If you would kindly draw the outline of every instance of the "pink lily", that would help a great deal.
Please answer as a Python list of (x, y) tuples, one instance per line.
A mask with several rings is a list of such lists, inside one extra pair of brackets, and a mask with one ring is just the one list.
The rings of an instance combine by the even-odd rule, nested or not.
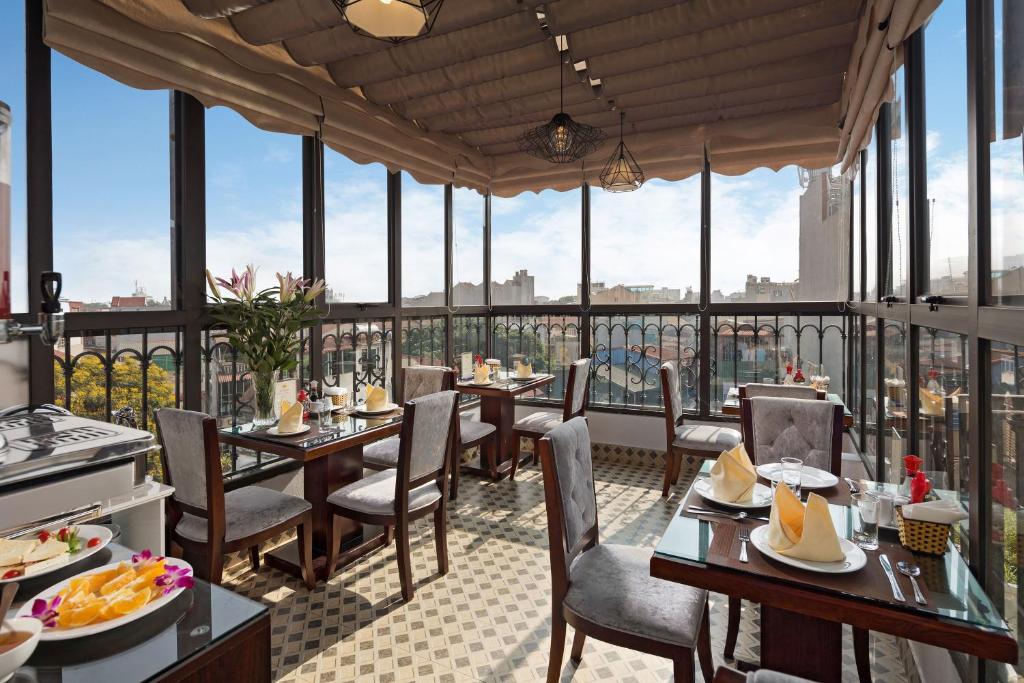
[(304, 279), (293, 277), (290, 270), (283, 276), (279, 273), (276, 274), (279, 285), (279, 295), (281, 303), (288, 303), (294, 296), (300, 292), (305, 283)]
[(56, 595), (48, 600), (40, 599), (36, 599), (33, 603), (31, 610), (31, 616), (41, 621), (44, 627), (51, 628), (56, 627), (58, 614), (57, 608), (61, 603), (62, 599), (60, 595)]
[(165, 573), (155, 578), (154, 582), (156, 586), (164, 588), (163, 594), (166, 595), (178, 588), (190, 589), (194, 587), (194, 579), (189, 568), (172, 565), (165, 565)]
[(313, 301), (326, 289), (325, 281), (322, 279), (318, 279), (307, 288), (304, 295), (304, 300), (308, 303)]

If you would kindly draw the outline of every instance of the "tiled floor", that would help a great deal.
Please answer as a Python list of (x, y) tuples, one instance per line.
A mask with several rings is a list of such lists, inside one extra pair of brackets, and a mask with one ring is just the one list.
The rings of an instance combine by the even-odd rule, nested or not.
[[(311, 594), (290, 576), (264, 568), (255, 576), (240, 558), (229, 568), (225, 584), (272, 607), (272, 657), (275, 679), (286, 681), (542, 681), (547, 668), (550, 630), (550, 586), (543, 488), (539, 470), (529, 466), (516, 482), (491, 482), (464, 475), (459, 500), (451, 505), (449, 524), (450, 573), (438, 577), (430, 517), (417, 523), (413, 535), (413, 573), (418, 585), (414, 601), (403, 604), (393, 546), (349, 566)], [(602, 540), (653, 548), (678, 504), (687, 484), (681, 483), (668, 501), (660, 498), (660, 470), (598, 461), (595, 468)], [(670, 680), (670, 662), (588, 639), (580, 667), (570, 664), (567, 645), (562, 679), (631, 681)], [(873, 633), (872, 656), (876, 681), (903, 681), (895, 640)], [(718, 594), (712, 596), (712, 648), (720, 665), (726, 622), (726, 600)], [(747, 609), (736, 652), (741, 658), (757, 660), (756, 610)], [(844, 660), (844, 680), (857, 681), (848, 631)]]

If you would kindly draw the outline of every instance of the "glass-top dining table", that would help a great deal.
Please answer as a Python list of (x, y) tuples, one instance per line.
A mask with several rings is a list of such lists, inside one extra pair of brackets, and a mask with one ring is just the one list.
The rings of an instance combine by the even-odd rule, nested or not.
[[(853, 573), (825, 574), (798, 569), (767, 558), (748, 542), (748, 562), (741, 562), (739, 533), (766, 524), (770, 510), (747, 511), (751, 516), (741, 522), (725, 517), (704, 516), (688, 512), (687, 507), (717, 508), (697, 494), (692, 485), (659, 543), (651, 560), (651, 575), (761, 603), (761, 666), (818, 681), (838, 681), (841, 677), (842, 624), (869, 631), (877, 631), (984, 658), (1011, 663), (1016, 662), (1018, 649), (1012, 633), (952, 542), (943, 557), (912, 553), (901, 545), (894, 532), (881, 531), (878, 551), (867, 551), (867, 566)], [(919, 606), (913, 599), (908, 578), (897, 573), (897, 580), (908, 599), (902, 602), (895, 599), (878, 556), (885, 554), (894, 568), (901, 559), (921, 567), (919, 581), (927, 603)], [(851, 538), (853, 518), (848, 485), (841, 480), (836, 486), (816, 491), (828, 500), (833, 520), (840, 537)], [(707, 477), (712, 463), (708, 461), (696, 476)]]

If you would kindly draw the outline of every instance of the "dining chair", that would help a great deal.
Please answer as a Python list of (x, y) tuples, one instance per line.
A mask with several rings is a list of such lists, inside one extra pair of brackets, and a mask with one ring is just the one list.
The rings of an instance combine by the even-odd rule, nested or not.
[(439, 574), (444, 575), (448, 570), (447, 541), (447, 511), (448, 489), (446, 484), (453, 455), (458, 408), (457, 404), (458, 394), (450, 389), (430, 394), (406, 403), (401, 429), (397, 467), (377, 472), (338, 489), (326, 498), (331, 510), (331, 538), (328, 559), (328, 573), (337, 565), (343, 528), (339, 516), (363, 523), (393, 528), (397, 546), (398, 564), (403, 600), (410, 601), (414, 594), (411, 570), (409, 530), (411, 521), (430, 514), (434, 516), (435, 540)]
[(698, 655), (705, 682), (710, 683), (713, 671), (706, 590), (655, 578), (650, 575), (651, 550), (600, 542), (590, 438), (586, 417), (576, 417), (551, 429), (539, 442), (547, 515), (552, 581), (552, 633), (547, 681), (559, 681), (568, 624), (575, 630), (570, 658), (579, 664), (587, 635), (604, 642), (673, 660), (675, 681), (690, 682), (694, 681), (694, 650)]
[(708, 425), (690, 425), (684, 424), (680, 386), (679, 363), (675, 360), (663, 362), (660, 368), (660, 377), (662, 386), (666, 431), (666, 464), (663, 484), (662, 497), (667, 497), (672, 486), (677, 483), (680, 473), (683, 456), (692, 456), (704, 459), (717, 457), (721, 452), (729, 450), (741, 442), (742, 437), (739, 431), (730, 428)]
[(749, 383), (738, 387), (738, 391), (740, 402), (745, 398), (764, 397), (799, 398), (813, 400), (825, 398), (825, 392), (819, 392), (814, 386), (793, 384), (793, 385), (761, 383)]
[[(428, 366), (412, 366), (402, 368), (402, 405), (418, 398), (454, 388), (454, 371), (448, 367)], [(365, 469), (383, 470), (397, 467), (400, 445), (400, 435), (374, 441), (363, 447), (363, 465)]]
[(716, 671), (713, 683), (812, 683), (806, 679), (779, 672), (766, 669), (760, 669), (746, 673), (721, 665)]
[(514, 480), (521, 457), (519, 450), (521, 439), (529, 439), (533, 445), (533, 463), (538, 461), (538, 443), (550, 430), (574, 418), (585, 414), (589, 387), (591, 358), (583, 358), (573, 362), (570, 366), (563, 402), (562, 416), (546, 412), (535, 412), (517, 421), (513, 428), (513, 441), (515, 454), (510, 473), (510, 480)]
[[(214, 584), (221, 584), (225, 554), (248, 549), (253, 571), (259, 571), (259, 544), (292, 528), (296, 528), (303, 580), (310, 590), (315, 587), (312, 559), (312, 505), (305, 499), (258, 486), (246, 486), (225, 493), (216, 420), (205, 413), (169, 408), (155, 411), (165, 483), (175, 488), (168, 502), (168, 532), (171, 548), (176, 545), (183, 550), (185, 558), (197, 566), (197, 574)], [(193, 562), (192, 558), (198, 555), (204, 559), (201, 563)]]
[(455, 462), (452, 469), (450, 499), (457, 500), (462, 462), (462, 454), (473, 448), (479, 448), (481, 465), (485, 464), (488, 471), (494, 472), (498, 449), (497, 429), (495, 425), (468, 417), (460, 416), (457, 426), (458, 430), (458, 437), (456, 441), (460, 446), (455, 455)]

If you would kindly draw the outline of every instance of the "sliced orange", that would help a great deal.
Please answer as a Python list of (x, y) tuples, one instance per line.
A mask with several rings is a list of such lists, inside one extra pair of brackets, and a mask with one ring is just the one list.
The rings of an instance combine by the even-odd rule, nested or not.
[(97, 600), (93, 600), (75, 609), (65, 609), (60, 611), (58, 618), (58, 625), (62, 628), (75, 628), (87, 625), (96, 620), (100, 615), (103, 605), (101, 601)]
[(109, 604), (110, 611), (117, 616), (123, 616), (139, 609), (149, 602), (151, 591), (147, 588), (132, 594), (126, 594), (125, 597), (120, 597)]
[(137, 571), (134, 580), (127, 584), (126, 588), (130, 589), (133, 593), (140, 590), (144, 587), (150, 587), (155, 579), (159, 576), (164, 573), (164, 561), (161, 560), (151, 565)]
[(95, 593), (101, 589), (103, 585), (115, 578), (120, 573), (121, 569), (115, 568), (112, 569), (88, 575), (80, 579), (88, 582), (88, 587), (87, 589), (89, 593)]
[(103, 584), (99, 591), (101, 595), (109, 595), (125, 587), (136, 578), (136, 573), (134, 569), (128, 567), (126, 571), (122, 571), (114, 578)]

